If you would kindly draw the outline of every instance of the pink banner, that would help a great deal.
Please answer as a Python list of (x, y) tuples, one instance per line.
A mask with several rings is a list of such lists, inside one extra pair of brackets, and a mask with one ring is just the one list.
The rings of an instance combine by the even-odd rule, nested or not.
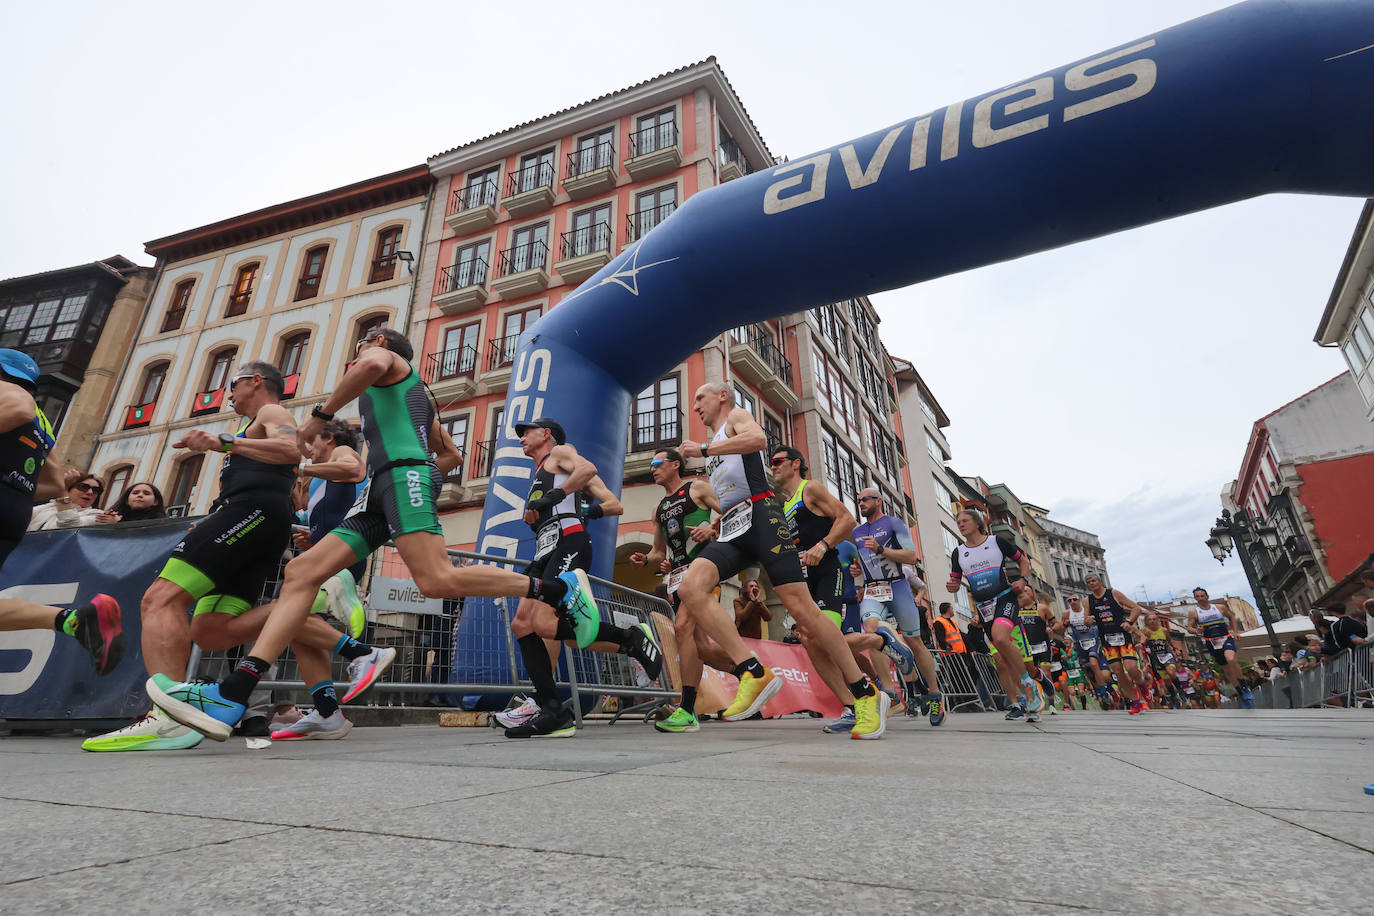
[[(803, 646), (767, 640), (745, 639), (744, 642), (775, 675), (784, 681), (784, 688), (762, 708), (763, 715), (767, 718), (808, 710), (817, 712), (828, 717), (838, 717), (844, 708), (817, 674)], [(732, 675), (707, 667), (703, 676), (703, 688), (707, 688), (706, 680), (714, 680), (726, 697), (733, 697), (738, 685), (737, 679)]]

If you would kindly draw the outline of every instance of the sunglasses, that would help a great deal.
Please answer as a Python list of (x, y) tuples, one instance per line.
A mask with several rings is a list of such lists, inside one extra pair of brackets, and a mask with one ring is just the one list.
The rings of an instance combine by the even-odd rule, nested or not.
[(858, 496), (858, 502), (870, 501), (874, 501), (880, 498), (876, 496)]
[(236, 386), (239, 381), (253, 378), (254, 374), (247, 374), (234, 377), (230, 380), (227, 387), (231, 390)]
[(355, 347), (355, 352), (360, 351), (364, 344), (377, 340), (382, 335), (380, 331), (375, 331), (370, 333), (362, 339), (358, 341)]
[(792, 459), (785, 457), (775, 457), (770, 460), (770, 466), (777, 467)]
[(103, 492), (103, 486), (89, 484), (82, 482), (74, 485), (74, 488), (87, 493), (94, 493), (98, 495)]
[(660, 466), (664, 463), (665, 459), (659, 458), (655, 458), (650, 461), (650, 467), (655, 468)]

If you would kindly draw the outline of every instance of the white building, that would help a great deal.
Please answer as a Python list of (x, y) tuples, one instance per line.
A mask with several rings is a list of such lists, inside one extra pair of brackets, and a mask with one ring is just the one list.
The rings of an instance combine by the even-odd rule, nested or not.
[(1364, 405), (1366, 419), (1374, 419), (1374, 198), (1365, 204), (1314, 338), (1318, 345), (1341, 348)]

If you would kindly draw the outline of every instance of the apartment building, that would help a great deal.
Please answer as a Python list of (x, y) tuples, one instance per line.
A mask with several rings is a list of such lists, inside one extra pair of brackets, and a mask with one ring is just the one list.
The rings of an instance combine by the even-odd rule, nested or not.
[(1097, 535), (1043, 516), (1038, 521), (1044, 532), (1044, 542), (1050, 571), (1053, 575), (1054, 589), (1062, 608), (1067, 608), (1071, 597), (1085, 598), (1090, 594), (1085, 581), (1088, 576), (1097, 575), (1108, 588), (1113, 587), (1107, 573), (1105, 562), (1105, 551)]
[(1345, 359), (1362, 401), (1365, 420), (1374, 420), (1374, 199), (1366, 200), (1314, 337), (1315, 342), (1322, 346), (1339, 348)]

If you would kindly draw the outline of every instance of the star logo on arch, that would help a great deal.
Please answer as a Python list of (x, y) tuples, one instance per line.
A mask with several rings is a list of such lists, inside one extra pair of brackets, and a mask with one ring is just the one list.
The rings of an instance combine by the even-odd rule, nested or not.
[(635, 296), (639, 296), (638, 277), (640, 272), (680, 259), (676, 257), (664, 259), (641, 265), (638, 262), (640, 250), (640, 243), (636, 243), (628, 261), (611, 274), (590, 286), (581, 287), (563, 298), (565, 302), (593, 289), (612, 283), (620, 286)]

